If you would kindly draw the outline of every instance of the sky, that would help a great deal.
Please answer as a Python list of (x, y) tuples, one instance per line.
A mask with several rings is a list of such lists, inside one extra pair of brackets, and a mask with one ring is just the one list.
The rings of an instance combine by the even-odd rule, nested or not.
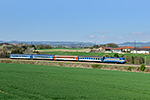
[(60, 41), (83, 42), (92, 42), (97, 44), (106, 43), (113, 43), (134, 42), (135, 40), (138, 42), (150, 42), (150, 0), (0, 0), (0, 40), (6, 41), (10, 41), (14, 40), (19, 41)]

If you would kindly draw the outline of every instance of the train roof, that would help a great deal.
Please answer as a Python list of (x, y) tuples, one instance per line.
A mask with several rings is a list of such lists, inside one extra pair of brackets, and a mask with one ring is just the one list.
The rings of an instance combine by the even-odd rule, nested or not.
[(40, 56), (55, 56), (53, 55), (49, 55), (37, 54), (9, 54), (12, 55), (27, 55)]
[(104, 56), (78, 56), (80, 57), (84, 57), (95, 58), (102, 58)]
[(107, 59), (108, 58), (109, 59), (113, 58), (114, 59), (125, 58), (123, 57), (104, 57)]
[(9, 54), (12, 55), (32, 55), (30, 54)]
[(69, 57), (77, 57), (79, 56), (71, 55), (54, 55), (57, 57), (58, 56)]
[(108, 58), (125, 58), (123, 57), (105, 57)]
[(38, 54), (31, 54), (34, 56), (53, 56), (55, 55), (50, 55)]

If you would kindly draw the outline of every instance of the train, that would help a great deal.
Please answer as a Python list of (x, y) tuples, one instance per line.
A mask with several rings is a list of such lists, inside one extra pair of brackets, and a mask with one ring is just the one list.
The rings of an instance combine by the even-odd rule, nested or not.
[(90, 62), (95, 62), (110, 63), (118, 63), (122, 64), (126, 63), (125, 58), (123, 57), (111, 57), (95, 56), (78, 56), (62, 55), (52, 55), (36, 54), (10, 54), (9, 58), (12, 59), (30, 59), (45, 60), (58, 60), (56, 61), (60, 60), (63, 61), (61, 60), (66, 61), (82, 61), (87, 62), (85, 61)]

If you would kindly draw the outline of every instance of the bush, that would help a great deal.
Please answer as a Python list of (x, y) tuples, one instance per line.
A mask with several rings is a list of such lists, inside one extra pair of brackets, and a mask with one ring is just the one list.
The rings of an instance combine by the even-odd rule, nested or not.
[(109, 57), (109, 55), (107, 54), (102, 55), (105, 57)]
[(132, 57), (128, 56), (125, 56), (126, 63), (131, 64), (132, 62)]
[(144, 71), (145, 69), (146, 68), (144, 64), (141, 64), (140, 70)]
[(95, 64), (91, 66), (94, 68), (99, 68), (99, 65)]
[(150, 72), (150, 69), (148, 67), (147, 69), (146, 67), (145, 72)]
[(140, 64), (144, 63), (144, 58), (140, 57), (136, 57), (138, 56), (134, 57), (134, 64)]
[(6, 60), (6, 63), (12, 63), (12, 61), (8, 60)]
[(57, 63), (60, 65), (58, 66), (63, 66), (63, 64), (61, 63)]
[(128, 68), (126, 69), (131, 71), (132, 68), (130, 67), (126, 67)]
[(131, 64), (131, 63), (134, 64), (140, 64), (144, 63), (144, 58), (140, 57), (135, 56), (137, 57), (135, 57), (131, 56), (133, 57), (127, 56), (125, 56), (126, 63)]
[(116, 53), (115, 52), (114, 57), (119, 57), (118, 53)]

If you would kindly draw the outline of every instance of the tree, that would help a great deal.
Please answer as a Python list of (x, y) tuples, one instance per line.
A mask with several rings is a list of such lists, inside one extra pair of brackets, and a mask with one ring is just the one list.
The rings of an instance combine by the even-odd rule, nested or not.
[(99, 46), (98, 45), (94, 45), (93, 48), (98, 48)]
[(118, 53), (116, 53), (115, 52), (114, 57), (119, 57)]
[(132, 57), (129, 56), (125, 56), (126, 63), (130, 63), (131, 65), (132, 61)]
[(93, 47), (91, 46), (88, 48), (93, 49)]
[(113, 43), (110, 43), (106, 44), (101, 44), (100, 47), (108, 47), (117, 48), (119, 46), (117, 44)]
[(144, 71), (146, 67), (145, 67), (144, 63), (142, 64), (141, 65), (140, 70)]

